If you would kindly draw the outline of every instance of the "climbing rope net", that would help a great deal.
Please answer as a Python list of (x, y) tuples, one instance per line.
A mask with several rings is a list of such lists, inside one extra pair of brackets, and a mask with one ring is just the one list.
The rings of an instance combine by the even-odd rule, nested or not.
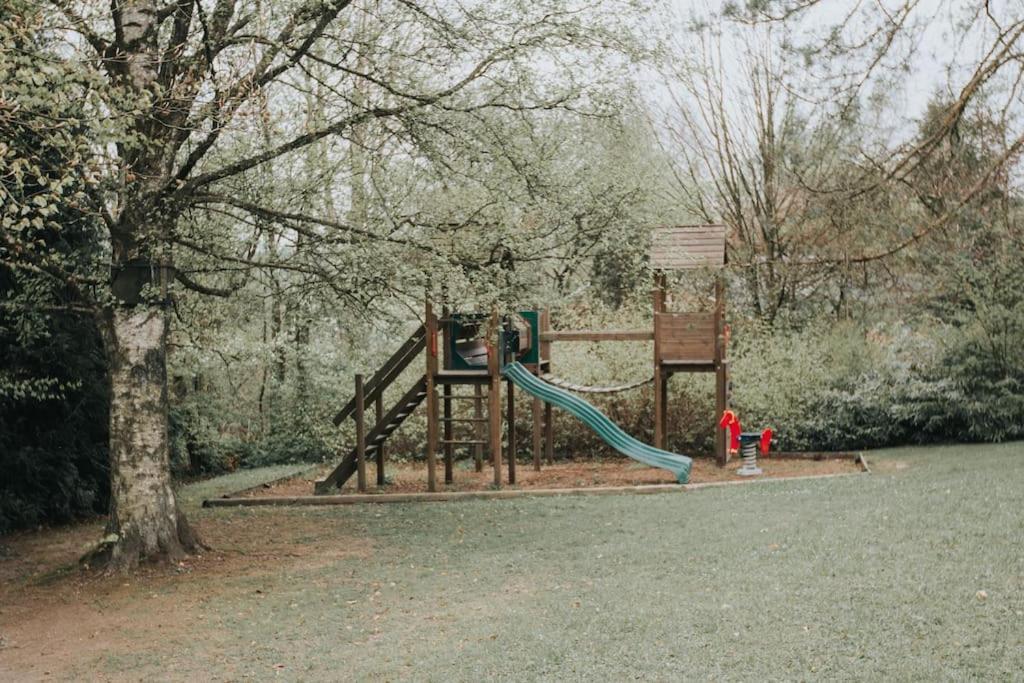
[(599, 394), (610, 394), (622, 392), (637, 388), (652, 382), (654, 378), (653, 376), (626, 384), (614, 386), (591, 386), (576, 384), (562, 378), (550, 374), (540, 375), (541, 379), (548, 383), (561, 388), (578, 393)]

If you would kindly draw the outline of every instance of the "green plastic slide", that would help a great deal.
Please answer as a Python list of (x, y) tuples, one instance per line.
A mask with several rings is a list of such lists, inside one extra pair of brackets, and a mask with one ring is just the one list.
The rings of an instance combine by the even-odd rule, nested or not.
[(554, 406), (565, 410), (578, 418), (606, 442), (622, 454), (650, 466), (672, 471), (679, 483), (684, 484), (688, 481), (692, 464), (691, 458), (652, 447), (629, 435), (591, 404), (577, 396), (543, 381), (530, 372), (520, 362), (513, 362), (502, 368), (502, 374), (526, 392)]

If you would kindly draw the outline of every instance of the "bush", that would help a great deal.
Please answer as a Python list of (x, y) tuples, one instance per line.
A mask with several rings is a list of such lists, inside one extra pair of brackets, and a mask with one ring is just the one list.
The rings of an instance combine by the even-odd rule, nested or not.
[[(986, 338), (975, 326), (960, 327), (940, 325), (914, 332), (906, 328), (863, 330), (849, 324), (794, 333), (773, 333), (749, 329), (733, 356), (733, 404), (749, 424), (774, 426), (783, 449), (841, 450), (944, 441), (998, 441), (1024, 437), (1024, 367), (1010, 365), (992, 357), (992, 344), (979, 343)], [(1015, 343), (1017, 349), (1024, 343), (1024, 334)]]
[(106, 511), (109, 498), (108, 459), (108, 412), (109, 400), (104, 359), (96, 329), (89, 318), (54, 317), (41, 321), (31, 344), (21, 344), (15, 337), (11, 318), (0, 315), (0, 353), (5, 359), (5, 373), (46, 380), (55, 390), (42, 393), (11, 391), (11, 375), (0, 383), (0, 493), (0, 535), (12, 529), (48, 522), (61, 522)]

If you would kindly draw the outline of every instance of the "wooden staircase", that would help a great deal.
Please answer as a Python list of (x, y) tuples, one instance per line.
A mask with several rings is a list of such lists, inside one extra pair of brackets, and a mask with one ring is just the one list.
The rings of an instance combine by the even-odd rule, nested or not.
[[(379, 423), (370, 429), (366, 437), (366, 458), (374, 455), (387, 439), (415, 410), (427, 395), (426, 377), (422, 376), (416, 383), (383, 417)], [(319, 494), (329, 493), (332, 489), (340, 488), (357, 470), (357, 449), (353, 448), (342, 460), (340, 464), (323, 480), (316, 483), (315, 492)]]
[[(401, 374), (404, 369), (425, 349), (427, 333), (422, 324), (364, 385), (363, 408), (371, 407), (383, 393)], [(371, 427), (365, 437), (366, 447), (365, 454), (367, 458), (377, 453), (387, 439), (415, 410), (427, 395), (426, 376), (421, 376), (416, 382), (375, 425)], [(316, 494), (325, 494), (341, 487), (357, 470), (357, 449), (353, 448), (343, 458), (337, 467), (324, 479), (315, 483)], [(336, 415), (333, 421), (336, 427), (356, 413), (357, 400), (354, 396)]]
[[(364, 387), (364, 407), (370, 407), (387, 387), (391, 385), (411, 362), (417, 356), (424, 350), (426, 342), (426, 331), (424, 326), (420, 325), (406, 341), (381, 367), (366, 383)], [(356, 404), (355, 396), (340, 410), (333, 420), (335, 426), (340, 426), (342, 422), (355, 414)]]

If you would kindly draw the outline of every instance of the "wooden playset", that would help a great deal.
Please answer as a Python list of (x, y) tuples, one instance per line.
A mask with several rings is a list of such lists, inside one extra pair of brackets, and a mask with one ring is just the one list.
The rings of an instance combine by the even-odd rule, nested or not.
[[(553, 461), (553, 406), (576, 415), (617, 450), (647, 464), (672, 470), (683, 483), (689, 475), (689, 458), (665, 452), (669, 378), (677, 372), (715, 372), (716, 414), (708, 416), (707, 429), (716, 429), (715, 455), (718, 463), (725, 466), (730, 454), (723, 431), (715, 427), (728, 406), (728, 371), (724, 291), (720, 272), (725, 263), (725, 228), (718, 225), (664, 227), (655, 231), (650, 256), (654, 274), (652, 328), (628, 330), (553, 330), (548, 310), (528, 311), (506, 316), (459, 313), (444, 309), (438, 316), (431, 302), (426, 302), (424, 322), (368, 380), (356, 374), (354, 396), (334, 417), (335, 426), (350, 418), (355, 421), (356, 443), (326, 478), (316, 483), (316, 493), (331, 493), (355, 475), (359, 492), (367, 489), (367, 459), (375, 459), (377, 486), (385, 485), (385, 444), (389, 436), (424, 402), (427, 420), (426, 462), (429, 492), (437, 491), (438, 455), (443, 456), (444, 484), (453, 483), (456, 448), (469, 448), (478, 471), (483, 471), (485, 452), (493, 471), (495, 488), (503, 485), (503, 431), (507, 432), (507, 483), (516, 483), (517, 431), (515, 427), (515, 394), (517, 386), (532, 395), (532, 464), (535, 470)], [(620, 386), (594, 387), (576, 385), (552, 375), (553, 345), (557, 342), (611, 342), (616, 341), (653, 341), (653, 377)], [(612, 393), (630, 390), (654, 382), (654, 447), (631, 438), (577, 394)], [(672, 311), (668, 272), (697, 269), (714, 272), (713, 307), (702, 311)], [(384, 393), (422, 353), (425, 373), (386, 411)], [(457, 417), (453, 408), (456, 401), (471, 401), (472, 417)], [(462, 425), (468, 434), (456, 437), (456, 428)], [(502, 384), (507, 398), (502, 411)]]

